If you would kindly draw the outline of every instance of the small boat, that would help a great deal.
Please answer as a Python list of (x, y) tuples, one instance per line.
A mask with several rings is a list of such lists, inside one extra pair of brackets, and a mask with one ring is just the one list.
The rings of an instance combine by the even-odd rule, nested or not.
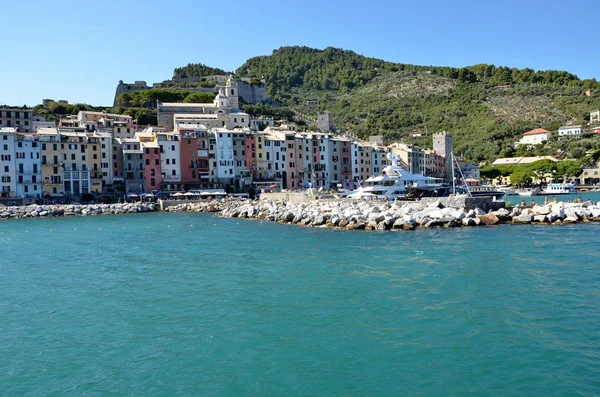
[(516, 194), (520, 196), (535, 196), (539, 194), (540, 190), (536, 188), (528, 188), (526, 189), (522, 189), (516, 190)]
[(538, 194), (545, 195), (556, 195), (573, 194), (578, 193), (573, 184), (569, 183), (553, 183), (544, 187)]
[(506, 193), (488, 185), (482, 185), (478, 186), (471, 186), (467, 187), (465, 186), (457, 187), (457, 192), (460, 188), (460, 192), (471, 196), (472, 197), (491, 197), (500, 198), (506, 195)]
[(496, 188), (497, 191), (502, 192), (507, 196), (512, 196), (517, 195), (517, 191), (509, 185), (497, 185)]

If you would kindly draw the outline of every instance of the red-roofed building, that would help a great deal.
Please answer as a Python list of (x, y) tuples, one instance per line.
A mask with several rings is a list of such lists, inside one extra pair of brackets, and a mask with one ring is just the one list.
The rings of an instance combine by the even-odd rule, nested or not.
[(524, 133), (521, 139), (516, 145), (532, 145), (539, 144), (543, 142), (548, 140), (553, 133), (549, 131), (541, 128), (537, 128), (535, 129)]

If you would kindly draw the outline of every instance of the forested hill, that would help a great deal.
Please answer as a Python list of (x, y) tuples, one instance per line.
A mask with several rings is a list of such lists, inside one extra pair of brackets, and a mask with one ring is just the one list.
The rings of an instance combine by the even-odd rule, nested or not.
[[(407, 139), (409, 132), (417, 130), (434, 132), (445, 130), (454, 133), (456, 150), (475, 161), (511, 154), (510, 145), (525, 131), (538, 127), (555, 130), (562, 124), (587, 122), (589, 112), (600, 108), (600, 85), (595, 79), (583, 80), (570, 73), (562, 71), (537, 71), (482, 64), (460, 68), (401, 64), (362, 56), (350, 51), (333, 48), (321, 50), (304, 47), (281, 47), (270, 55), (251, 58), (238, 69), (236, 74), (241, 77), (267, 78), (269, 97), (281, 102), (306, 118), (315, 118), (318, 112), (327, 110), (333, 113), (334, 121), (339, 128), (361, 137), (382, 134), (390, 140)], [(423, 146), (431, 145), (431, 137), (413, 141)], [(584, 95), (587, 89), (594, 90), (591, 97)]]
[(195, 77), (199, 77), (215, 75), (223, 75), (228, 74), (224, 70), (217, 68), (210, 67), (200, 63), (190, 64), (184, 67), (177, 68), (174, 70), (173, 79), (181, 79)]

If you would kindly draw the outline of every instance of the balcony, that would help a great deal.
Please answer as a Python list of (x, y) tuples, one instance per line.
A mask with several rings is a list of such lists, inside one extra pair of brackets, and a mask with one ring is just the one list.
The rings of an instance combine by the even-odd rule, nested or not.
[(162, 179), (165, 182), (179, 182), (181, 179), (181, 177), (177, 175), (174, 176), (172, 175), (170, 176), (163, 176)]
[(18, 171), (18, 175), (41, 175), (41, 170), (39, 170), (35, 172), (33, 171)]

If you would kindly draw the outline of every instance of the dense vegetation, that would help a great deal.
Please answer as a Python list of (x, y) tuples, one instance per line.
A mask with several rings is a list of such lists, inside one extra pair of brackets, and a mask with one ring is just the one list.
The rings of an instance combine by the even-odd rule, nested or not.
[(212, 103), (215, 94), (203, 92), (194, 92), (178, 90), (168, 90), (152, 89), (148, 90), (135, 91), (131, 93), (122, 93), (117, 98), (117, 106), (126, 107), (134, 107), (151, 108), (156, 107), (156, 101), (167, 102), (202, 103)]
[(487, 166), (481, 169), (481, 174), (482, 178), (500, 183), (499, 178), (509, 176), (512, 185), (521, 186), (529, 186), (536, 181), (541, 180), (567, 180), (574, 177), (578, 177), (583, 172), (582, 168), (585, 164), (581, 161), (572, 160), (557, 162), (545, 159), (530, 163), (519, 165)]
[(490, 181), (500, 182), (501, 177), (505, 177), (510, 176), (511, 184), (528, 186), (538, 180), (548, 179), (559, 180), (569, 180), (570, 178), (577, 177), (583, 172), (583, 168), (596, 164), (600, 158), (600, 149), (590, 150), (587, 153), (576, 160), (568, 160), (557, 162), (546, 159), (527, 164), (519, 165), (486, 166), (481, 169), (481, 177)]
[[(332, 48), (321, 50), (304, 47), (284, 47), (274, 51), (272, 55), (251, 58), (237, 70), (237, 75), (251, 77), (266, 77), (269, 96), (295, 111), (298, 118), (314, 124), (318, 111), (332, 111), (337, 128), (362, 138), (372, 135), (383, 135), (389, 141), (401, 139), (425, 147), (431, 147), (431, 137), (409, 139), (408, 133), (417, 130), (427, 132), (451, 131), (455, 138), (455, 151), (474, 161), (490, 160), (513, 153), (512, 144), (519, 139), (522, 133), (537, 127), (556, 130), (560, 125), (586, 123), (589, 119), (589, 112), (600, 108), (600, 95), (595, 91), (590, 98), (584, 94), (586, 89), (600, 89), (600, 85), (595, 79), (581, 80), (571, 73), (560, 71), (538, 71), (481, 64), (463, 68), (420, 66), (393, 63), (361, 56), (353, 52)], [(581, 150), (572, 153), (567, 150), (568, 156), (581, 155)]]
[(182, 79), (192, 77), (198, 77), (214, 75), (223, 75), (228, 73), (222, 70), (222, 69), (210, 67), (200, 63), (192, 64), (191, 63), (184, 67), (177, 68), (174, 70), (173, 79)]
[(45, 107), (41, 104), (37, 105), (32, 109), (34, 113), (42, 116), (47, 120), (55, 121), (64, 116), (76, 114), (80, 111), (102, 111), (106, 108), (102, 107), (97, 107), (86, 104), (65, 104), (59, 103), (55, 101), (50, 101), (47, 107)]

